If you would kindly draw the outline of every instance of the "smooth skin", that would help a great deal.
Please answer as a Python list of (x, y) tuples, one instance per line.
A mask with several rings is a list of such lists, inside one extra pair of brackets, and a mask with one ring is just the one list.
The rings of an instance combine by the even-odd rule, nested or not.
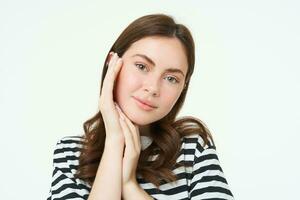
[[(121, 109), (132, 122), (141, 126), (146, 126), (160, 119), (169, 113), (180, 96), (185, 84), (185, 78), (188, 66), (187, 59), (184, 48), (180, 41), (176, 38), (170, 38), (158, 36), (149, 36), (141, 39), (132, 44), (128, 50), (122, 55), (123, 65), (117, 78), (114, 97)], [(149, 111), (141, 110), (136, 104), (135, 97), (151, 102), (156, 108), (156, 109)], [(145, 133), (141, 132), (141, 136)]]
[[(154, 199), (141, 188), (136, 179), (136, 170), (141, 150), (140, 135), (147, 135), (148, 125), (153, 122), (158, 120), (167, 115), (174, 105), (179, 97), (184, 86), (187, 69), (187, 60), (183, 46), (177, 38), (156, 37), (145, 37), (132, 44), (130, 48), (125, 52), (120, 59), (116, 53), (111, 52), (109, 56), (108, 70), (104, 79), (102, 91), (99, 103), (99, 108), (102, 114), (106, 130), (106, 138), (104, 151), (100, 162), (92, 189), (88, 199), (91, 200), (100, 200), (104, 199), (113, 200), (127, 199), (134, 200), (134, 199), (141, 200)], [(157, 107), (151, 111), (143, 110), (136, 101), (134, 97), (142, 98)], [(146, 57), (151, 59), (151, 63)]]
[(138, 127), (131, 122), (120, 109), (113, 100), (113, 90), (115, 81), (118, 73), (122, 65), (122, 61), (115, 52), (112, 57), (109, 64), (108, 70), (103, 83), (102, 93), (100, 98), (99, 107), (102, 114), (106, 129), (106, 138), (104, 151), (99, 165), (94, 183), (89, 196), (88, 200), (98, 200), (102, 199), (117, 200), (121, 198), (125, 200), (129, 199), (154, 199), (146, 193), (138, 184), (136, 180), (136, 168), (141, 148)]

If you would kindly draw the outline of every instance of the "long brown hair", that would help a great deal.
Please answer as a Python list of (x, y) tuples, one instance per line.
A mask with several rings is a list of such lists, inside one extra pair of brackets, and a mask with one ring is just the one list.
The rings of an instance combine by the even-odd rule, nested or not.
[[(212, 136), (206, 126), (199, 119), (191, 117), (186, 117), (179, 119), (175, 119), (184, 102), (188, 88), (191, 76), (194, 70), (195, 56), (195, 51), (194, 42), (191, 34), (187, 27), (181, 24), (177, 24), (172, 17), (162, 14), (154, 14), (141, 17), (132, 22), (121, 34), (115, 42), (107, 54), (103, 67), (100, 94), (102, 89), (103, 81), (107, 71), (107, 66), (108, 54), (112, 51), (117, 53), (121, 57), (130, 46), (135, 42), (147, 36), (159, 36), (173, 38), (177, 38), (183, 44), (188, 62), (188, 69), (185, 81), (185, 86), (180, 96), (172, 109), (166, 116), (159, 120), (150, 124), (150, 133), (153, 139), (152, 144), (146, 149), (141, 151), (137, 168), (137, 174), (139, 174), (147, 181), (152, 183), (158, 187), (161, 183), (161, 181), (170, 182), (177, 180), (176, 175), (171, 171), (176, 167), (186, 165), (186, 163), (176, 163), (176, 160), (179, 155), (182, 142), (182, 137), (192, 134), (197, 134), (201, 136), (206, 144), (211, 140), (213, 142)], [(79, 160), (79, 166), (76, 176), (81, 179), (92, 185), (103, 153), (106, 133), (103, 119), (100, 111), (84, 123), (84, 128), (85, 134), (82, 148)], [(155, 161), (148, 159), (155, 155), (157, 156)]]

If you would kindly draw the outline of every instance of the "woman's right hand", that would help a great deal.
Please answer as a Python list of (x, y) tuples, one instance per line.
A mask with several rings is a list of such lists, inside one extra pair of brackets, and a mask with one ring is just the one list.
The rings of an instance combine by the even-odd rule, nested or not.
[(124, 135), (123, 135), (121, 126), (120, 126), (118, 110), (117, 112), (116, 108), (116, 104), (114, 101), (113, 92), (115, 83), (119, 72), (121, 68), (123, 63), (121, 58), (115, 53), (111, 52), (109, 55), (109, 62), (107, 72), (104, 79), (101, 93), (99, 103), (99, 107), (104, 121), (106, 133), (106, 140), (109, 139), (115, 139), (124, 141)]

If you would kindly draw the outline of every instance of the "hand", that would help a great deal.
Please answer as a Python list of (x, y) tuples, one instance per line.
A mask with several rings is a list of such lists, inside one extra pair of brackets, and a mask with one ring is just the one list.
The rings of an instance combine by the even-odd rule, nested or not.
[(118, 105), (116, 105), (120, 118), (119, 119), (123, 134), (124, 134), (125, 140), (125, 147), (123, 159), (122, 172), (122, 188), (126, 185), (133, 184), (137, 184), (136, 177), (136, 171), (139, 158), (141, 150), (140, 135), (139, 131), (138, 126), (133, 124), (130, 120), (122, 111)]
[(115, 107), (115, 104), (113, 98), (113, 94), (114, 84), (122, 65), (122, 59), (118, 57), (117, 53), (110, 52), (109, 57), (110, 61), (109, 59), (108, 69), (106, 75), (104, 79), (101, 93), (99, 103), (99, 108), (101, 112), (104, 121), (106, 132), (106, 139), (109, 138), (119, 138), (124, 139), (124, 137), (122, 133), (122, 129), (119, 122), (119, 115)]

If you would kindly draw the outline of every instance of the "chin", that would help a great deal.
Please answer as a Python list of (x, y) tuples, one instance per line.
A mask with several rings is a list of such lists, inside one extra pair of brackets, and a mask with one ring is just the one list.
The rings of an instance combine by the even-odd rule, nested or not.
[(149, 125), (150, 124), (158, 120), (160, 119), (154, 119), (153, 117), (151, 118), (144, 116), (137, 116), (136, 113), (126, 113), (126, 115), (131, 121), (133, 123), (139, 126)]
[(149, 120), (141, 118), (133, 117), (134, 118), (128, 117), (133, 123), (139, 126), (142, 126), (147, 125), (155, 121), (152, 120)]

